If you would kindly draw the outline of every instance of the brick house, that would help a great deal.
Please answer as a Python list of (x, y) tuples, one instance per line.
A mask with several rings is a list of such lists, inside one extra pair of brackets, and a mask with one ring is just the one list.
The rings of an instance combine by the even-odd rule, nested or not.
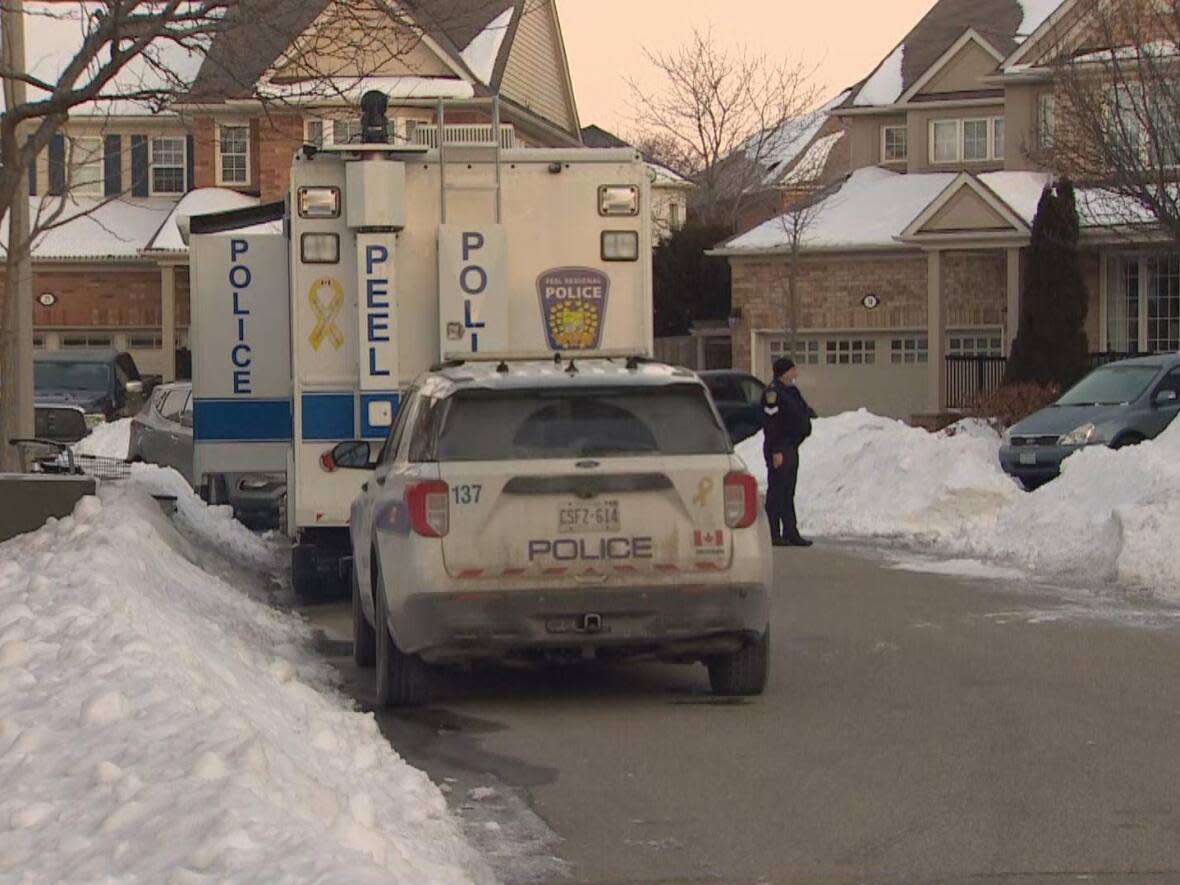
[[(493, 135), (490, 119), (470, 112), (448, 115), (443, 136), (449, 144), (487, 143), (498, 137), (503, 146), (573, 146), (581, 144), (578, 117), (555, 0), (506, 0), (460, 5), (451, 0), (418, 0), (405, 4), (413, 23), (395, 22), (380, 7), (330, 0), (276, 4), (271, 0), (242, 0), (227, 15), (225, 24), (195, 68), (189, 93), (162, 113), (122, 102), (73, 115), (30, 171), (30, 199), (34, 218), (47, 204), (94, 212), (48, 232), (33, 245), (36, 348), (113, 347), (130, 351), (144, 371), (176, 377), (177, 352), (188, 346), (188, 254), (176, 224), (180, 217), (281, 199), (286, 191), (292, 155), (304, 143), (339, 143), (359, 138), (359, 97), (371, 87), (390, 95), (391, 136), (396, 140), (438, 146), (437, 100), (500, 95), (501, 131)], [(51, 81), (72, 54), (69, 33), (49, 20), (29, 35), (29, 59), (39, 59), (37, 73)], [(347, 32), (366, 14), (363, 38)]]
[[(941, 412), (972, 391), (958, 381), (948, 390), (948, 369), (958, 359), (1006, 356), (1018, 328), (1023, 257), (1040, 193), (1053, 174), (1035, 159), (1057, 123), (1051, 63), (1081, 33), (1093, 5), (1075, 0), (940, 0), (894, 51), (830, 113), (847, 127), (849, 175), (814, 205), (799, 241), (798, 323), (795, 353), (810, 400), (824, 414), (864, 406), (899, 419)], [(1092, 351), (1142, 352), (1180, 349), (1180, 255), (1158, 249), (1158, 239), (1141, 231), (1139, 244), (1096, 213), (1082, 214), (1083, 267), (1091, 300), (1087, 328)], [(789, 351), (786, 282), (791, 249), (780, 217), (729, 240), (714, 252), (729, 259), (733, 273), (735, 363), (766, 378), (772, 358)], [(1095, 194), (1081, 190), (1080, 200), (1091, 203)]]

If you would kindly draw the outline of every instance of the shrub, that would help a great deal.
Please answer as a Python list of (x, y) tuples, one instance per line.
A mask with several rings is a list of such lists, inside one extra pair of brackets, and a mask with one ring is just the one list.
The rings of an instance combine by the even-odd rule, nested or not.
[(1003, 431), (1029, 415), (1049, 405), (1059, 397), (1062, 391), (1054, 384), (1022, 383), (1003, 385), (990, 395), (978, 400), (969, 411), (970, 415), (987, 421), (999, 431)]

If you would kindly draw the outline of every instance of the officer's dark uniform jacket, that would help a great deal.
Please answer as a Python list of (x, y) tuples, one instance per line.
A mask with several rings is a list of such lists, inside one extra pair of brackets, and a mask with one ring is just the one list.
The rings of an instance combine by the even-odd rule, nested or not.
[(785, 454), (788, 449), (797, 447), (811, 435), (811, 411), (798, 388), (793, 385), (787, 385), (776, 379), (764, 392), (761, 401), (764, 432), (764, 455), (769, 466), (773, 453)]

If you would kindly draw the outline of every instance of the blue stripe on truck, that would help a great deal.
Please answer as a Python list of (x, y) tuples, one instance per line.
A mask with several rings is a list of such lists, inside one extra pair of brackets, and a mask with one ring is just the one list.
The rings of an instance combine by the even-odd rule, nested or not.
[(293, 429), (291, 403), (289, 399), (263, 399), (243, 398), (239, 399), (195, 399), (194, 404), (194, 441), (199, 442), (285, 442), (293, 439)]
[(374, 403), (389, 403), (391, 407), (391, 415), (396, 418), (400, 403), (400, 394), (396, 392), (362, 392), (360, 396), (361, 404), (360, 414), (361, 432), (361, 439), (368, 440), (385, 440), (390, 430), (388, 426), (371, 425), (369, 418), (369, 406)]
[(305, 441), (342, 441), (356, 439), (356, 414), (355, 395), (350, 392), (345, 393), (326, 393), (306, 394), (302, 396), (301, 410), (302, 420), (302, 436)]

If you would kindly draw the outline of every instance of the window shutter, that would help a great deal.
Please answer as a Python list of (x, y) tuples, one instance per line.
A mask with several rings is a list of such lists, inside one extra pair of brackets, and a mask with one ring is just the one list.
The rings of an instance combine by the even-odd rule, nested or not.
[(122, 158), (121, 135), (107, 135), (104, 139), (104, 196), (116, 196), (122, 192)]
[(48, 194), (57, 196), (64, 195), (66, 186), (66, 144), (64, 135), (59, 134), (52, 136), (48, 149)]
[(132, 195), (138, 197), (145, 197), (149, 195), (149, 167), (148, 144), (146, 136), (140, 135), (131, 135), (131, 159)]
[(194, 181), (195, 175), (194, 142), (194, 137), (190, 133), (186, 138), (186, 192), (194, 189), (195, 185)]
[[(28, 169), (28, 192), (30, 196), (37, 196), (37, 157), (35, 153), (29, 160)], [(29, 138), (26, 141), (26, 146), (33, 139)]]

